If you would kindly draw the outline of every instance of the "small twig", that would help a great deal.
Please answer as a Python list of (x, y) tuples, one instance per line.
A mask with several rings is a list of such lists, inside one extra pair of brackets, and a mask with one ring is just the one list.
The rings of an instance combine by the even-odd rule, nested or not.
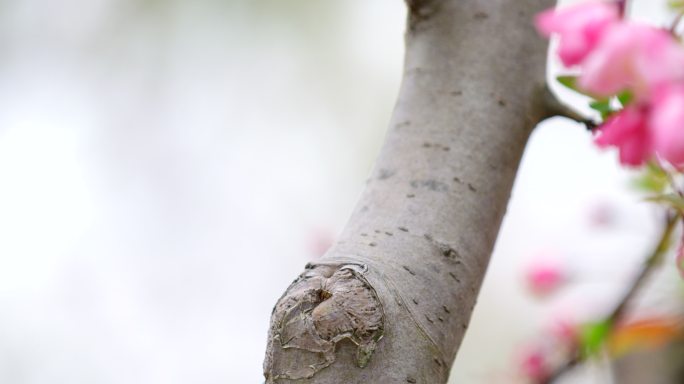
[(626, 307), (653, 271), (655, 267), (661, 263), (662, 259), (669, 247), (671, 237), (677, 222), (681, 218), (680, 214), (668, 214), (667, 222), (660, 240), (650, 256), (645, 262), (639, 274), (614, 310), (609, 317), (608, 320), (613, 324), (623, 317)]
[[(645, 260), (641, 270), (635, 278), (609, 315), (603, 321), (610, 325), (612, 331), (615, 324), (620, 322), (624, 318), (625, 312), (632, 300), (642, 287), (646, 280), (653, 272), (656, 266), (660, 264), (669, 246), (671, 238), (677, 223), (681, 218), (680, 213), (668, 213), (665, 227), (656, 246), (652, 251), (649, 257)], [(538, 384), (550, 384), (554, 382), (562, 375), (582, 362), (584, 357), (578, 347), (575, 348), (568, 360), (558, 367), (547, 377)]]
[(668, 182), (670, 183), (671, 187), (676, 194), (683, 198), (684, 198), (684, 192), (679, 188), (675, 179), (671, 172), (663, 168), (666, 174), (667, 179), (668, 177)]
[(676, 30), (682, 20), (682, 19), (684, 16), (684, 11), (680, 11), (682, 12), (679, 12), (673, 21), (671, 27), (669, 28), (669, 32), (676, 37)]
[(583, 115), (575, 109), (564, 103), (552, 92), (548, 86), (545, 86), (541, 93), (544, 100), (545, 112), (545, 117), (548, 118), (556, 116), (566, 117), (577, 122), (583, 123), (590, 131), (596, 128), (599, 124), (590, 118)]
[(624, 18), (626, 13), (627, 13), (627, 7), (628, 5), (626, 0), (618, 0), (616, 1), (618, 9), (618, 10), (620, 17)]

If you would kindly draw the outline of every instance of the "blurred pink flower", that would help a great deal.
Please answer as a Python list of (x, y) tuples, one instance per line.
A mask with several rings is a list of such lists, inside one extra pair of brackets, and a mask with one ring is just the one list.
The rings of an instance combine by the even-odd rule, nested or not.
[(661, 87), (654, 95), (652, 102), (652, 109), (649, 122), (653, 133), (654, 146), (658, 155), (669, 162), (674, 165), (680, 165), (684, 164), (684, 85), (679, 84), (669, 86)]
[(551, 293), (560, 287), (565, 282), (567, 277), (564, 270), (557, 261), (546, 260), (540, 260), (532, 263), (528, 268), (525, 276), (527, 285), (531, 292), (538, 296), (545, 296)]
[(566, 317), (559, 317), (552, 322), (549, 328), (549, 332), (556, 340), (564, 346), (569, 347), (574, 347), (578, 341), (579, 335), (579, 330), (576, 323), (572, 321)]
[(528, 347), (519, 353), (519, 368), (523, 376), (534, 382), (543, 382), (549, 375), (549, 369), (545, 351), (542, 348), (538, 347)]
[(539, 32), (547, 37), (555, 32), (560, 36), (559, 51), (559, 56), (564, 65), (569, 66), (580, 64), (599, 42), (606, 28), (619, 20), (619, 10), (615, 3), (597, 2), (590, 2), (560, 9), (553, 8), (540, 13), (535, 17), (535, 24)]
[(611, 226), (615, 223), (617, 214), (617, 208), (611, 201), (607, 200), (603, 200), (592, 202), (587, 208), (587, 216), (588, 224), (595, 228), (606, 228)]
[(636, 166), (641, 165), (651, 157), (653, 152), (651, 135), (647, 126), (647, 114), (645, 109), (633, 106), (629, 106), (613, 115), (597, 129), (598, 135), (594, 142), (600, 147), (614, 146), (618, 147), (620, 162), (625, 165), (632, 166)]
[(596, 95), (607, 97), (628, 89), (632, 92), (637, 100), (647, 99), (653, 89), (663, 84), (684, 79), (684, 49), (667, 30), (626, 22), (612, 25), (606, 29), (600, 42), (584, 62), (579, 82), (580, 87)]

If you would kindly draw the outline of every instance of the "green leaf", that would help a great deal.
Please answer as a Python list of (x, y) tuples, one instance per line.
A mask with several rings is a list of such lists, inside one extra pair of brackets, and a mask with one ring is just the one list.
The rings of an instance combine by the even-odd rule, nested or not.
[(557, 81), (568, 88), (573, 90), (577, 90), (577, 81), (578, 77), (577, 76), (567, 75), (561, 75), (556, 77)]
[(621, 105), (624, 107), (633, 100), (633, 94), (629, 91), (624, 91), (616, 96)]
[(684, 212), (684, 198), (677, 194), (672, 193), (670, 194), (664, 194), (647, 197), (645, 200), (648, 201), (665, 204), (681, 212)]
[(579, 93), (583, 95), (588, 95), (587, 93), (579, 88), (578, 81), (579, 76), (569, 75), (556, 76), (556, 80), (561, 84), (567, 88)]
[(593, 109), (597, 111), (601, 114), (602, 119), (604, 119), (614, 112), (610, 104), (610, 99), (605, 99), (601, 100), (596, 100), (589, 103), (589, 106)]
[(595, 356), (601, 349), (608, 337), (612, 329), (612, 322), (609, 320), (603, 320), (597, 322), (589, 323), (582, 325), (580, 331), (580, 341), (584, 358)]
[(639, 175), (634, 179), (633, 184), (635, 187), (644, 191), (657, 194), (661, 194), (667, 186), (669, 181), (666, 171), (661, 168), (656, 162), (648, 162)]
[(668, 4), (669, 7), (675, 10), (680, 9), (684, 7), (684, 1), (680, 0), (669, 0), (667, 4)]

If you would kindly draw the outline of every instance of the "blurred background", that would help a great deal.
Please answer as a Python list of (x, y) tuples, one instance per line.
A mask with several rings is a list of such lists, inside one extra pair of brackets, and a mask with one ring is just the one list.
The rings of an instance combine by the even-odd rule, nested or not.
[[(402, 66), (405, 8), (400, 0), (293, 1), (263, 0), (0, 0), (0, 383), (259, 383), (269, 318), (273, 304), (307, 261), (320, 256), (342, 228), (362, 188), (382, 140), (398, 89)], [(582, 319), (599, 313), (613, 303), (653, 242), (658, 215), (629, 185), (633, 175), (618, 168), (616, 153), (596, 151), (582, 125), (556, 118), (540, 125), (529, 144), (472, 324), (452, 373), (452, 383), (513, 383), (516, 352), (555, 317)], [(542, 257), (562, 264), (571, 283), (548, 300), (530, 294), (522, 279), (526, 266)], [(680, 310), (670, 303), (681, 298), (682, 285), (672, 265), (660, 275), (642, 304), (667, 313)], [(633, 15), (665, 23), (669, 18), (662, 0), (636, 2)], [(590, 367), (568, 382), (610, 383), (606, 370)], [(579, 109), (583, 100), (567, 94)]]

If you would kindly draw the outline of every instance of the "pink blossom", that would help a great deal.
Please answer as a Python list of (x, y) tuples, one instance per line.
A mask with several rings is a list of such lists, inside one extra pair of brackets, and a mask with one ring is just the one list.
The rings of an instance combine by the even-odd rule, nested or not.
[(581, 64), (579, 87), (596, 97), (612, 97), (624, 91), (629, 91), (633, 101), (621, 111), (614, 114), (597, 129), (596, 144), (601, 147), (613, 146), (618, 148), (621, 164), (638, 167), (655, 155), (679, 167), (684, 167), (684, 47), (668, 30), (620, 20), (620, 8), (614, 3), (592, 2), (558, 10), (552, 9), (538, 14), (535, 22), (539, 31), (547, 36), (553, 33), (560, 35), (559, 55), (565, 65)]
[(666, 86), (656, 91), (652, 100), (652, 112), (650, 118), (650, 124), (654, 139), (654, 146), (658, 155), (669, 162), (674, 165), (680, 165), (684, 164), (684, 85), (678, 84), (676, 85)]
[(684, 50), (667, 31), (649, 26), (630, 23), (619, 23), (607, 28), (601, 41), (584, 61), (579, 83), (580, 87), (598, 96), (611, 96), (627, 89), (631, 90), (637, 99), (647, 99), (653, 89), (669, 82), (684, 80)]
[(622, 164), (630, 166), (637, 166), (642, 164), (650, 158), (653, 153), (651, 136), (647, 124), (647, 111), (643, 108), (636, 106), (629, 106), (613, 115), (604, 123), (599, 127), (597, 136), (594, 142), (600, 147), (614, 146), (619, 148), (619, 159)]
[(579, 337), (579, 330), (577, 324), (566, 317), (559, 317), (552, 323), (551, 323), (549, 331), (552, 336), (559, 342), (564, 346), (570, 347), (574, 346), (577, 342)]
[(564, 65), (569, 66), (580, 64), (584, 59), (598, 44), (605, 29), (613, 23), (619, 21), (619, 12), (617, 7), (614, 3), (596, 2), (591, 2), (560, 9), (549, 9), (537, 15), (535, 19), (535, 24), (540, 33), (548, 37), (552, 32), (560, 35), (559, 52), (560, 58)]
[(547, 260), (540, 260), (531, 264), (526, 272), (526, 279), (527, 285), (531, 292), (539, 296), (544, 296), (549, 294), (556, 290), (567, 279), (563, 269), (558, 262)]
[(526, 378), (530, 379), (534, 382), (542, 382), (548, 377), (550, 372), (549, 370), (548, 363), (545, 356), (545, 351), (539, 347), (528, 347), (527, 349), (522, 351), (519, 356), (519, 368), (521, 372)]

